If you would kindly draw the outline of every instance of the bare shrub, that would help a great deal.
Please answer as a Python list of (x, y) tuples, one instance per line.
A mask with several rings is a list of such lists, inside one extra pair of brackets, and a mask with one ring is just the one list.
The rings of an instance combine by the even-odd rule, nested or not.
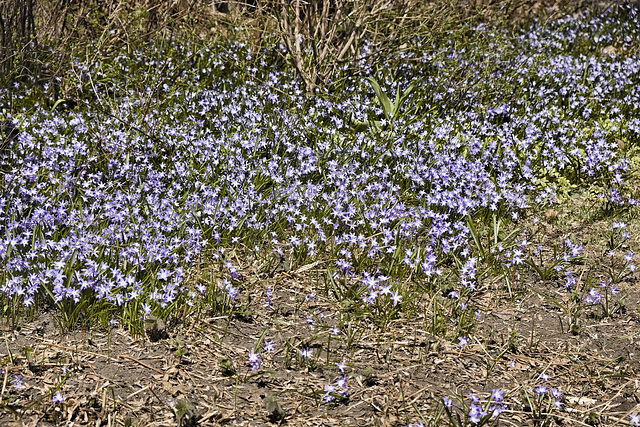
[(5, 0), (0, 3), (0, 75), (6, 75), (13, 68), (17, 52), (22, 51), (28, 47), (35, 34), (35, 21), (33, 12), (34, 6), (34, 0)]
[(377, 55), (387, 54), (389, 50), (400, 49), (415, 33), (416, 29), (428, 27), (442, 29), (449, 27), (460, 15), (442, 13), (445, 8), (451, 9), (452, 2), (427, 2), (416, 0), (393, 1), (387, 0), (287, 0), (271, 3), (270, 9), (278, 24), (279, 35), (291, 61), (305, 82), (308, 93), (313, 93), (319, 83), (326, 83), (339, 67), (349, 62), (353, 63), (372, 53), (362, 53), (362, 42), (366, 40), (375, 45)]

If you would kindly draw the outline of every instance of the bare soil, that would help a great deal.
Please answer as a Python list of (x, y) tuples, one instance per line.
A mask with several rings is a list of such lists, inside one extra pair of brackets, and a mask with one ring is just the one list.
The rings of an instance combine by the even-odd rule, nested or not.
[[(133, 337), (121, 328), (82, 330), (60, 334), (52, 313), (44, 313), (14, 331), (4, 329), (0, 358), (3, 367), (0, 426), (105, 426), (244, 425), (335, 426), (358, 425), (401, 426), (434, 416), (441, 407), (443, 396), (476, 394), (486, 401), (494, 388), (503, 389), (509, 409), (500, 415), (500, 425), (628, 425), (628, 414), (640, 412), (640, 322), (637, 274), (619, 286), (627, 304), (610, 318), (599, 319), (584, 310), (572, 332), (565, 312), (541, 294), (549, 295), (562, 304), (570, 304), (559, 280), (542, 281), (533, 273), (520, 281), (519, 289), (509, 289), (499, 280), (484, 285), (474, 299), (482, 313), (475, 334), (467, 347), (429, 334), (425, 329), (433, 314), (427, 309), (398, 317), (381, 329), (371, 319), (352, 316), (338, 336), (333, 336), (328, 329), (350, 314), (316, 289), (317, 297), (307, 301), (306, 296), (313, 288), (313, 269), (279, 273), (269, 282), (257, 280), (243, 290), (248, 297), (242, 314), (200, 316), (165, 326), (154, 343), (149, 336)], [(545, 223), (546, 246), (568, 234), (587, 243), (584, 269), (591, 268), (601, 250), (599, 230), (607, 230), (606, 220), (573, 221), (575, 212), (566, 210), (553, 224)], [(539, 419), (527, 398), (538, 399), (530, 393), (539, 383), (563, 392), (563, 408)], [(344, 362), (349, 398), (323, 403), (324, 387), (342, 377), (335, 363)], [(264, 364), (259, 371), (249, 370), (248, 351), (267, 340), (274, 340), (275, 352), (268, 354), (258, 346)], [(284, 419), (267, 410), (266, 397), (274, 395), (285, 412)], [(274, 292), (275, 309), (268, 309), (263, 302), (267, 283)], [(300, 350), (307, 347), (314, 352), (310, 363), (299, 356)], [(187, 400), (194, 406), (183, 417), (179, 409)], [(62, 404), (51, 399), (58, 390), (64, 398)], [(16, 389), (15, 375), (22, 377), (24, 385)], [(429, 297), (415, 305), (429, 307)], [(312, 316), (316, 324), (308, 325), (307, 317)], [(546, 381), (540, 378), (542, 372), (550, 377)]]

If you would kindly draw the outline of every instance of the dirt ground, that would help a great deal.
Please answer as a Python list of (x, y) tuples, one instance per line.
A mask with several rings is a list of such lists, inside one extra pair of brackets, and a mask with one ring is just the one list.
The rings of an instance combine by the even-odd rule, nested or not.
[[(367, 318), (353, 320), (329, 342), (329, 328), (339, 321), (335, 303), (320, 296), (308, 301), (305, 297), (310, 290), (308, 272), (281, 272), (270, 285), (274, 292), (275, 311), (266, 307), (262, 297), (266, 289), (256, 285), (250, 290), (251, 301), (244, 306), (249, 314), (188, 318), (180, 325), (161, 326), (156, 336), (133, 337), (118, 326), (108, 330), (77, 331), (60, 335), (49, 312), (14, 331), (4, 330), (0, 356), (4, 369), (0, 426), (107, 426), (242, 425), (337, 426), (356, 425), (401, 426), (435, 416), (444, 396), (476, 394), (486, 401), (494, 388), (504, 389), (508, 409), (500, 415), (500, 425), (628, 425), (628, 414), (640, 411), (640, 295), (635, 277), (619, 285), (626, 298), (626, 307), (610, 318), (598, 319), (583, 313), (577, 323), (580, 328), (570, 332), (564, 312), (540, 293), (563, 300), (562, 286), (552, 281), (541, 281), (532, 274), (510, 295), (501, 282), (487, 283), (474, 300), (482, 312), (475, 335), (466, 348), (431, 335), (424, 329), (432, 314), (427, 310), (393, 320), (382, 330)], [(563, 407), (548, 416), (536, 409), (537, 397), (530, 393), (539, 383), (563, 392)], [(324, 404), (325, 386), (343, 377), (335, 363), (344, 362), (348, 397)], [(266, 340), (273, 340), (276, 349), (269, 355), (259, 347), (263, 364), (257, 372), (249, 370), (248, 351)], [(297, 353), (305, 347), (313, 351), (313, 362), (306, 362)], [(58, 390), (65, 401), (52, 401)], [(551, 240), (556, 234), (551, 226), (546, 232)], [(274, 397), (285, 413), (280, 417)], [(307, 323), (311, 314), (316, 325)], [(16, 374), (24, 383), (16, 383)]]

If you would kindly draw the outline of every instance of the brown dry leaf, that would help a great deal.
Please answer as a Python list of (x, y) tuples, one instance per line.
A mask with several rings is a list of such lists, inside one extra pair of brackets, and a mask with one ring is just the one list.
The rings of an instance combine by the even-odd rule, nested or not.
[(591, 398), (585, 397), (565, 396), (566, 400), (568, 403), (575, 404), (582, 406), (586, 406), (590, 407), (595, 405), (597, 402), (597, 400)]

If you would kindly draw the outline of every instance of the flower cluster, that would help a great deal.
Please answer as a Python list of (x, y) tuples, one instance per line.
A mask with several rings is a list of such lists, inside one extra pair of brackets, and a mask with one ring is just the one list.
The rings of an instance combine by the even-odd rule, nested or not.
[(349, 395), (346, 385), (347, 378), (345, 373), (346, 365), (342, 362), (336, 364), (341, 374), (341, 376), (335, 381), (335, 385), (333, 384), (327, 384), (324, 389), (325, 393), (323, 397), (323, 402), (327, 403), (334, 402), (338, 399), (343, 400), (347, 399)]
[(272, 300), (273, 296), (274, 295), (272, 290), (269, 287), (265, 292), (266, 299), (265, 306), (270, 309), (272, 309), (274, 308), (274, 304)]
[(260, 357), (260, 353), (255, 353), (254, 349), (251, 349), (248, 356), (249, 364), (250, 366), (252, 371), (255, 371), (260, 369), (262, 365), (262, 360)]
[[(317, 306), (315, 291), (323, 303), (335, 296), (364, 322), (389, 318), (415, 306), (411, 296), (426, 291), (433, 303), (443, 290), (441, 313), (432, 315), (434, 332), (456, 341), (462, 357), (472, 342), (482, 344), (473, 329), (473, 300), (493, 271), (520, 276), (521, 269), (534, 268), (544, 280), (560, 275), (566, 290), (579, 295), (578, 302), (610, 316), (622, 282), (636, 271), (636, 255), (627, 248), (631, 236), (624, 222), (613, 222), (602, 265), (605, 280), (589, 281), (574, 269), (585, 260), (584, 244), (563, 237), (549, 257), (541, 243), (532, 245), (528, 231), (514, 231), (531, 210), (545, 209), (579, 189), (599, 196), (605, 209), (638, 207), (637, 188), (628, 182), (635, 172), (640, 131), (639, 27), (636, 9), (623, 8), (596, 16), (568, 17), (546, 24), (534, 23), (524, 32), (508, 35), (479, 26), (473, 29), (486, 44), (472, 42), (462, 50), (453, 39), (436, 47), (416, 36), (397, 55), (398, 69), (375, 71), (359, 57), (360, 73), (335, 73), (337, 93), (308, 98), (293, 69), (279, 66), (277, 46), (254, 59), (249, 45), (233, 42), (209, 50), (186, 44), (116, 55), (96, 65), (74, 60), (78, 91), (114, 103), (105, 109), (88, 106), (63, 112), (36, 105), (26, 114), (0, 118), (11, 150), (0, 149), (0, 298), (8, 309), (30, 307), (43, 299), (73, 313), (89, 311), (94, 305), (113, 314), (110, 326), (154, 316), (179, 305), (223, 300), (225, 305), (242, 303), (241, 293), (251, 295), (243, 264), (247, 254), (272, 277), (275, 271), (319, 265), (326, 290), (311, 289), (300, 303)], [(283, 352), (309, 368), (316, 367), (325, 349), (316, 338), (326, 332), (327, 359), (332, 339), (351, 349), (355, 326), (332, 314), (304, 313), (312, 338), (296, 350)], [(471, 395), (456, 408), (450, 396), (443, 399), (444, 407), (476, 425), (498, 419), (507, 408), (502, 389), (494, 389), (489, 398)], [(544, 372), (531, 392), (539, 415), (563, 408), (561, 389), (551, 387)], [(383, 91), (413, 88), (396, 115), (377, 103), (366, 78), (378, 79)], [(332, 404), (349, 398), (345, 363), (338, 363), (339, 376), (324, 388), (323, 402)], [(275, 351), (274, 341), (265, 341), (261, 354), (257, 346), (248, 351), (248, 367), (258, 372)], [(146, 71), (160, 61), (176, 83), (153, 84)], [(493, 218), (493, 235), (486, 237), (474, 229), (474, 223)], [(17, 81), (12, 89), (0, 88), (0, 99), (31, 90)], [(274, 290), (266, 289), (263, 302), (270, 311), (276, 309)], [(365, 56), (377, 50), (373, 41), (362, 41), (360, 52)], [(203, 260), (212, 264), (210, 280), (199, 277)], [(64, 406), (65, 397), (56, 389), (51, 402)], [(17, 374), (11, 382), (16, 391), (27, 386)], [(640, 425), (640, 415), (629, 415), (633, 424)]]
[[(12, 150), (0, 152), (0, 269), (0, 296), (13, 307), (29, 307), (44, 299), (65, 308), (95, 300), (119, 318), (133, 320), (168, 310), (181, 300), (190, 305), (219, 296), (227, 303), (240, 299), (242, 273), (236, 252), (245, 251), (275, 267), (324, 263), (335, 294), (356, 301), (372, 313), (396, 314), (410, 306), (412, 292), (445, 288), (452, 301), (466, 314), (490, 261), (509, 272), (529, 266), (531, 244), (524, 235), (502, 240), (497, 232), (492, 247), (485, 251), (474, 242), (473, 220), (488, 218), (510, 227), (532, 208), (545, 207), (578, 188), (598, 193), (608, 208), (638, 206), (633, 187), (626, 182), (634, 169), (630, 155), (640, 136), (638, 54), (634, 44), (640, 35), (635, 12), (624, 9), (619, 17), (612, 11), (594, 17), (567, 17), (546, 25), (535, 23), (525, 32), (509, 36), (480, 27), (474, 29), (492, 48), (473, 43), (464, 49), (449, 41), (435, 49), (417, 36), (399, 56), (405, 59), (394, 73), (363, 67), (362, 72), (336, 76), (344, 89), (331, 96), (305, 97), (303, 84), (290, 69), (268, 63), (270, 52), (246, 65), (252, 48), (236, 42), (212, 50), (177, 44), (169, 53), (161, 49), (117, 55), (97, 65), (76, 61), (78, 90), (112, 101), (115, 108), (104, 110), (87, 106), (63, 113), (36, 105), (32, 113), (6, 118), (20, 131), (11, 135)], [(609, 277), (600, 288), (592, 286), (584, 300), (609, 312), (608, 296), (617, 296), (620, 281), (636, 271), (635, 254), (615, 244), (609, 248)], [(416, 86), (400, 115), (380, 121), (381, 110), (365, 77), (376, 77), (384, 90)], [(552, 259), (550, 273), (563, 274), (566, 289), (576, 289), (580, 278), (572, 268), (584, 255), (583, 245), (567, 239)], [(157, 85), (139, 77), (160, 60), (179, 85)], [(191, 281), (203, 258), (216, 265), (210, 281)], [(459, 347), (469, 346), (473, 331), (455, 331)], [(261, 369), (262, 358), (253, 350), (248, 354), (251, 370)], [(627, 242), (626, 224), (615, 222), (611, 231)], [(274, 308), (274, 291), (267, 288), (265, 306)], [(162, 95), (162, 108), (153, 106), (151, 94)], [(304, 362), (313, 358), (307, 347), (298, 353)], [(319, 330), (320, 321), (309, 314), (308, 325)], [(608, 45), (615, 45), (615, 54), (601, 53)], [(363, 43), (363, 52), (376, 50), (372, 43)], [(2, 87), (0, 97), (13, 95)], [(472, 418), (485, 416), (478, 408)], [(579, 49), (583, 40), (590, 49)]]
[[(483, 425), (489, 419), (496, 419), (500, 417), (501, 412), (507, 409), (507, 405), (504, 399), (504, 391), (500, 389), (493, 389), (489, 400), (483, 403), (480, 398), (470, 392), (468, 398), (471, 404), (467, 407), (461, 399), (462, 407), (461, 412), (468, 408), (468, 420), (473, 424), (479, 424)], [(456, 408), (451, 397), (445, 396), (443, 399), (443, 405), (451, 421), (453, 418), (452, 411)]]
[[(564, 404), (562, 401), (562, 393), (557, 388), (553, 388), (549, 389), (545, 384), (541, 383), (534, 388), (534, 392), (541, 398), (544, 396), (548, 396), (550, 400), (553, 399), (553, 407), (556, 409), (562, 409)], [(544, 372), (540, 374), (539, 379), (542, 379), (545, 383), (549, 380), (550, 376)]]

